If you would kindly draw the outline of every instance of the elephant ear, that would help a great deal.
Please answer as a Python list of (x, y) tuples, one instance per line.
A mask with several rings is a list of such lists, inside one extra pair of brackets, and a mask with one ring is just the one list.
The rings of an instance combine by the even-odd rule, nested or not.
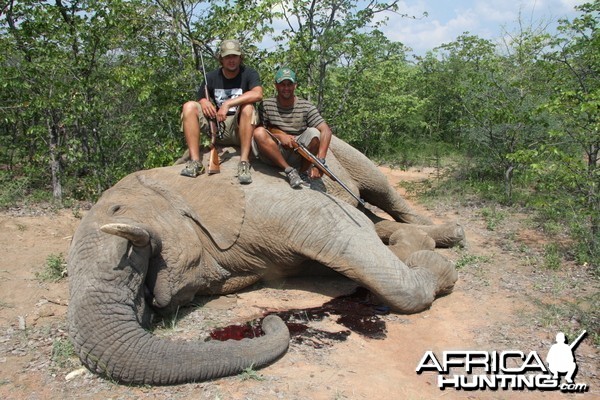
[(174, 166), (141, 171), (136, 174), (141, 184), (167, 199), (171, 206), (178, 209), (181, 214), (194, 220), (213, 240), (218, 247), (223, 250), (230, 248), (237, 241), (244, 221), (245, 211), (245, 197), (244, 193), (232, 172), (222, 168), (222, 173), (209, 176), (204, 174), (194, 178), (180, 176), (181, 165)]

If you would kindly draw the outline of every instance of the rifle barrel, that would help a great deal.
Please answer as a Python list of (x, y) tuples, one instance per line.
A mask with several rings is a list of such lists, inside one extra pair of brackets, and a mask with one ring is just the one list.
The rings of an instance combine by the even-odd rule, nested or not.
[(334, 181), (336, 182), (363, 206), (366, 206), (364, 200), (355, 195), (334, 173), (315, 156), (306, 148), (303, 144), (295, 142), (297, 149), (302, 149), (301, 153), (302, 155), (306, 154), (305, 158), (313, 162), (313, 166), (314, 165)]

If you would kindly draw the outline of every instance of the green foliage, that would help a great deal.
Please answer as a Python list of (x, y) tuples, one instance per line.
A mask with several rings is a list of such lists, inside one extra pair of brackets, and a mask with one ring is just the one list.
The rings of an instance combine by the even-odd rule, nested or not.
[(596, 233), (595, 235), (590, 233), (591, 229), (589, 225), (589, 220), (585, 216), (577, 215), (569, 219), (569, 231), (574, 243), (572, 249), (572, 258), (580, 265), (591, 265), (595, 267), (594, 271), (597, 276), (600, 277), (600, 234)]
[[(381, 32), (376, 30), (367, 34), (355, 35), (353, 39), (357, 53), (347, 58), (347, 66), (332, 68), (328, 81), (329, 95), (338, 101), (327, 101), (323, 111), (339, 136), (368, 156), (375, 157), (405, 156), (410, 150), (418, 147), (423, 129), (420, 114), (425, 103), (415, 95), (410, 86), (418, 70), (409, 66), (405, 61), (405, 48), (386, 39)], [(390, 85), (390, 79), (394, 79), (394, 85)]]
[(74, 348), (72, 342), (67, 338), (60, 338), (53, 341), (52, 347), (51, 358), (53, 364), (59, 368), (71, 368), (77, 365), (78, 361), (76, 358)]
[[(543, 312), (539, 317), (543, 326), (553, 326), (567, 335), (567, 337), (574, 338), (581, 333), (582, 328), (586, 330), (590, 336), (593, 345), (600, 346), (600, 293), (594, 293), (590, 295), (584, 296), (572, 302), (562, 302), (550, 304), (537, 303)], [(574, 330), (573, 321), (579, 322)]]
[(544, 246), (544, 263), (545, 267), (549, 269), (556, 270), (560, 268), (562, 258), (560, 252), (559, 246), (555, 243), (549, 243)]
[(488, 230), (493, 231), (497, 228), (507, 216), (505, 212), (499, 210), (495, 207), (490, 208), (486, 207), (481, 210), (482, 216), (486, 222), (486, 226)]
[(280, 35), (274, 38), (279, 44), (277, 51), (280, 64), (288, 65), (297, 70), (299, 79), (302, 84), (301, 91), (304, 96), (315, 102), (319, 110), (323, 110), (328, 98), (327, 94), (330, 83), (328, 72), (342, 65), (361, 68), (360, 61), (369, 57), (368, 53), (374, 50), (372, 46), (365, 46), (364, 39), (386, 21), (385, 12), (395, 12), (398, 8), (397, 1), (383, 1), (375, 0), (365, 3), (355, 0), (334, 0), (323, 2), (317, 2), (310, 0), (301, 0), (290, 2), (278, 2), (282, 16), (286, 24)]
[(240, 378), (242, 381), (251, 380), (262, 381), (266, 379), (260, 374), (260, 373), (255, 370), (253, 366), (250, 366), (243, 370), (241, 374), (240, 373)]
[[(598, 238), (600, 231), (600, 173), (598, 167), (600, 158), (600, 55), (597, 50), (600, 45), (600, 35), (598, 29), (600, 22), (600, 2), (596, 1), (576, 7), (583, 13), (572, 21), (561, 21), (560, 31), (565, 35), (556, 38), (553, 51), (547, 54), (547, 59), (552, 61), (554, 90), (548, 102), (541, 107), (554, 115), (560, 115), (558, 127), (549, 132), (548, 140), (539, 150), (547, 161), (543, 164), (536, 164), (535, 169), (544, 185), (552, 189), (558, 188), (549, 197), (555, 207), (570, 210), (576, 216), (585, 216), (585, 222), (580, 219), (575, 231), (581, 244), (580, 249), (588, 247), (589, 256), (597, 261), (598, 247)], [(586, 225), (590, 229), (581, 237), (582, 229)]]
[(452, 104), (460, 109), (459, 118), (452, 122), (451, 130), (457, 126), (461, 127), (463, 144), (467, 145), (466, 152), (481, 165), (487, 164), (494, 167), (496, 175), (503, 177), (505, 201), (512, 202), (514, 173), (525, 167), (512, 154), (528, 148), (539, 141), (549, 123), (546, 114), (536, 112), (538, 106), (547, 96), (545, 85), (546, 77), (536, 60), (537, 55), (547, 43), (547, 36), (528, 30), (524, 30), (516, 35), (506, 47), (507, 55), (500, 55), (490, 42), (466, 35), (460, 37), (458, 41), (442, 47), (446, 54), (446, 62), (438, 67), (444, 75), (450, 77), (453, 99)]
[(0, 170), (0, 209), (10, 207), (23, 200), (28, 192), (30, 181), (27, 177), (16, 177), (7, 171)]
[(67, 264), (64, 257), (62, 253), (57, 255), (51, 254), (46, 258), (46, 262), (44, 268), (41, 272), (36, 273), (37, 278), (42, 281), (56, 282), (66, 277), (67, 273)]
[(479, 266), (480, 264), (484, 264), (490, 261), (490, 256), (481, 256), (465, 253), (455, 262), (455, 266), (457, 270), (463, 269), (463, 268), (471, 266)]

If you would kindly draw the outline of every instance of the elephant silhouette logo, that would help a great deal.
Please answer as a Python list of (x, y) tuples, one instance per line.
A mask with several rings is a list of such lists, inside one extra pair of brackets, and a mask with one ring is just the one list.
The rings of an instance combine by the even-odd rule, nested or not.
[(570, 384), (574, 383), (573, 379), (577, 371), (577, 365), (574, 353), (575, 349), (588, 332), (585, 329), (571, 344), (567, 344), (566, 338), (563, 332), (556, 333), (556, 343), (551, 346), (547, 355), (546, 360), (548, 364), (548, 368), (552, 374), (554, 379), (559, 379), (559, 375), (564, 374), (566, 375), (566, 382)]

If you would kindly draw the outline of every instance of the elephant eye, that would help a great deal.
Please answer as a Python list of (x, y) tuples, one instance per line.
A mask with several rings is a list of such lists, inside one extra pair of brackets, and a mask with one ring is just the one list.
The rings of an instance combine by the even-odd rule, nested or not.
[(118, 204), (111, 206), (110, 208), (110, 212), (114, 215), (118, 214), (121, 210), (122, 213), (122, 206)]

